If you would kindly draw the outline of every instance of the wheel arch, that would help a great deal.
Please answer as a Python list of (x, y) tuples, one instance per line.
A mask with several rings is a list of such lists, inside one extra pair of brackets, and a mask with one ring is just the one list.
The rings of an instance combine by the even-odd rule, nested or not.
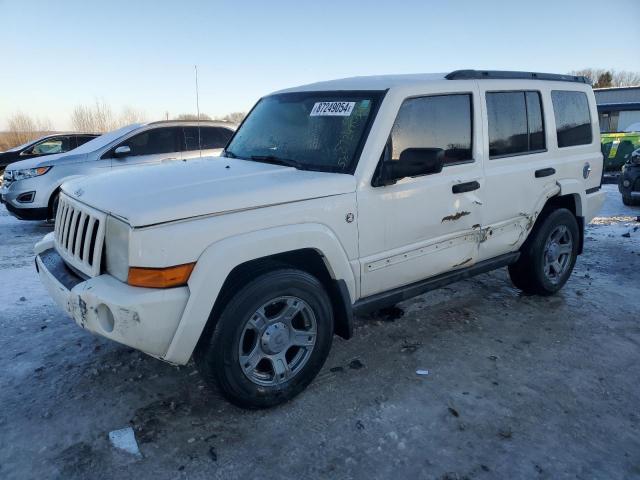
[(335, 320), (335, 333), (346, 338), (352, 334), (352, 305), (356, 298), (356, 278), (346, 253), (335, 235), (328, 227), (318, 224), (303, 224), (270, 229), (228, 238), (210, 245), (199, 258), (189, 281), (190, 297), (186, 307), (164, 359), (174, 363), (183, 364), (188, 361), (201, 338), (215, 327), (216, 316), (234, 291), (248, 279), (272, 269), (285, 267), (298, 268), (314, 275), (323, 283), (331, 299)]
[(584, 184), (575, 180), (562, 180), (557, 182), (559, 190), (555, 195), (551, 196), (547, 199), (536, 220), (531, 232), (533, 232), (542, 221), (550, 212), (560, 208), (564, 208), (570, 211), (575, 217), (578, 224), (579, 237), (578, 242), (578, 254), (582, 254), (584, 245), (584, 230), (585, 226), (584, 209), (586, 193), (584, 190)]

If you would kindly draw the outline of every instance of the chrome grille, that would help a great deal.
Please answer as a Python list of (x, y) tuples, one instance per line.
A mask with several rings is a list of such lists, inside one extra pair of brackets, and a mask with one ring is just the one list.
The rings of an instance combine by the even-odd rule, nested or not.
[(77, 202), (61, 193), (59, 201), (55, 224), (55, 246), (56, 250), (67, 264), (79, 271), (91, 277), (99, 275), (100, 271), (105, 229), (106, 217), (104, 213), (91, 208)]

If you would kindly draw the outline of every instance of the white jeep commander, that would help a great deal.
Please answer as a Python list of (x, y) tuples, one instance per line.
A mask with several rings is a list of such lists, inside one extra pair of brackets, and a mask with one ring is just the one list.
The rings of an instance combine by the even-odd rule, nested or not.
[(350, 338), (354, 314), (391, 304), (469, 276), (507, 266), (514, 285), (526, 292), (550, 296), (565, 284), (583, 247), (584, 228), (603, 203), (598, 117), (592, 89), (582, 77), (534, 73), (463, 70), (448, 74), (365, 77), (324, 82), (278, 92), (260, 99), (228, 144), (221, 158), (163, 164), (72, 181), (63, 185), (54, 231), (35, 246), (38, 273), (52, 296), (83, 328), (175, 364), (186, 364), (192, 356), (206, 380), (216, 384), (229, 400), (244, 407), (267, 407), (286, 401), (304, 389), (321, 369), (335, 334)]

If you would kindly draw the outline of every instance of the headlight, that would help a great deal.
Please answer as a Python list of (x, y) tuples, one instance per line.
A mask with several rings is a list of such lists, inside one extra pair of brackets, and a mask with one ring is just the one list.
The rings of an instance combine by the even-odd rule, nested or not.
[(41, 167), (28, 169), (16, 170), (12, 170), (12, 176), (14, 181), (26, 179), (43, 175), (49, 171), (53, 167), (47, 166), (49, 167)]
[(106, 222), (105, 247), (106, 269), (109, 274), (124, 282), (127, 281), (129, 266), (129, 238), (131, 229), (128, 224), (108, 214)]

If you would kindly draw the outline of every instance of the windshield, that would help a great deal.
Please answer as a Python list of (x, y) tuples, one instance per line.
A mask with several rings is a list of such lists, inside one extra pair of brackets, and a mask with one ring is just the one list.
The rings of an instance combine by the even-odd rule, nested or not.
[(73, 154), (84, 154), (93, 152), (103, 147), (129, 133), (141, 127), (141, 124), (132, 124), (127, 126), (105, 133), (85, 143), (73, 150)]
[(33, 139), (25, 143), (12, 148), (5, 151), (6, 153), (19, 151), (27, 147), (36, 143), (41, 139), (48, 138), (46, 137), (40, 137), (36, 139)]
[(302, 92), (278, 94), (261, 99), (248, 116), (225, 150), (225, 156), (290, 165), (302, 169), (348, 173), (353, 173), (365, 134), (372, 121), (383, 92), (335, 92)]

